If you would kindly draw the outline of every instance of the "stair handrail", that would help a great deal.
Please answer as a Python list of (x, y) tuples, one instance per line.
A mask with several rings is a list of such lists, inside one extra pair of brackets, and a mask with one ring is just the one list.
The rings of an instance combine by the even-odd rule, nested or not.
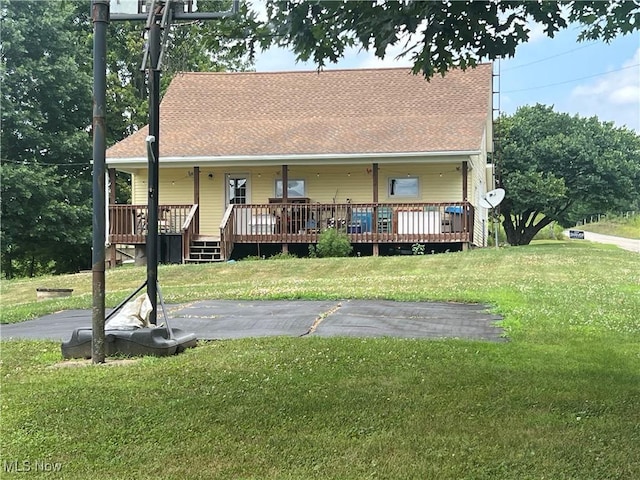
[(190, 210), (182, 226), (183, 231), (188, 229), (194, 218), (197, 212), (198, 208), (198, 204), (193, 204), (195, 205), (192, 205)]
[(199, 205), (197, 204), (193, 204), (182, 226), (183, 254), (183, 262), (184, 264), (190, 255), (190, 246), (192, 238), (197, 233), (198, 227), (197, 216)]
[(229, 204), (224, 214), (220, 224), (220, 237), (221, 255), (224, 260), (228, 260), (232, 250), (234, 241), (233, 234), (234, 229), (233, 220), (234, 216), (232, 215), (234, 207), (234, 204)]

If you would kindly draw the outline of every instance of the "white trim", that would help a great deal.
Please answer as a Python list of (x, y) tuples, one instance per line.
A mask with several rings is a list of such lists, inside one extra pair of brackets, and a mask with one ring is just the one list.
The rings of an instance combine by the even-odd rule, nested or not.
[[(347, 161), (351, 163), (371, 163), (382, 159), (387, 163), (413, 163), (420, 162), (427, 158), (434, 162), (450, 162), (452, 157), (467, 157), (481, 154), (481, 150), (473, 150), (469, 151), (448, 151), (414, 152), (365, 153), (351, 154), (310, 154), (276, 155), (201, 156), (187, 157), (176, 157), (160, 156), (160, 167), (177, 167), (197, 165), (201, 166), (250, 166), (291, 164), (341, 164)], [(131, 158), (106, 158), (107, 165), (125, 168), (145, 168), (147, 164), (147, 157), (133, 157)]]

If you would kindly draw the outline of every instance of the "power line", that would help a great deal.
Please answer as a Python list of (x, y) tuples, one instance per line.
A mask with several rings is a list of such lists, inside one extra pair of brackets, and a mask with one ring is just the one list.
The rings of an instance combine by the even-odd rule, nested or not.
[(536, 60), (528, 63), (517, 65), (510, 68), (504, 69), (503, 72), (507, 72), (532, 65), (544, 62), (548, 60), (569, 54), (582, 49), (597, 45), (597, 42), (586, 44), (567, 51), (563, 52)]
[(640, 66), (640, 62), (635, 64), (631, 65), (617, 69), (577, 78), (555, 83), (519, 89), (509, 90), (501, 93), (512, 93), (546, 88), (575, 82), (596, 77), (605, 75), (621, 71)]
[(24, 166), (31, 166), (54, 167), (81, 166), (91, 166), (91, 163), (87, 162), (81, 163), (77, 162), (71, 163), (45, 163), (36, 161), (32, 161), (26, 160), (26, 161), (7, 159), (1, 159), (0, 163), (3, 164), (7, 163), (15, 165)]

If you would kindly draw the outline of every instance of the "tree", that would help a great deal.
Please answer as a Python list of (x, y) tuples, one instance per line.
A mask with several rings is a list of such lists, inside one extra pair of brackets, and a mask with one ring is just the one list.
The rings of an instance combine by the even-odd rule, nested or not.
[(91, 103), (87, 104), (86, 99), (91, 97), (91, 40), (78, 35), (78, 22), (73, 22), (76, 12), (74, 6), (68, 3), (59, 3), (52, 6), (47, 2), (12, 2), (4, 1), (1, 8), (3, 37), (0, 51), (2, 55), (2, 157), (15, 162), (36, 161), (46, 164), (62, 164), (77, 163), (81, 158), (88, 164), (90, 159), (85, 155), (91, 144), (91, 137), (88, 130), (91, 124)]
[(2, 272), (9, 277), (16, 273), (37, 273), (37, 265), (57, 271), (76, 270), (87, 266), (87, 254), (90, 250), (91, 198), (91, 60), (91, 39), (83, 30), (79, 15), (79, 4), (68, 2), (5, 2), (1, 6), (3, 38), (1, 49), (2, 95), (1, 99), (2, 121), (1, 145), (2, 157)]
[[(58, 272), (73, 271), (90, 266), (92, 207), (91, 157), (92, 153), (92, 28), (89, 0), (44, 1), (4, 0), (0, 3), (0, 19), (2, 23), (1, 66), (2, 94), (0, 99), (2, 119), (1, 146), (2, 206), (1, 247), (3, 275), (9, 276), (51, 271)], [(139, 72), (142, 56), (144, 22), (111, 22), (108, 38), (107, 143), (113, 144), (147, 123), (147, 90), (144, 72)], [(198, 70), (245, 69), (248, 65), (246, 58), (229, 42), (222, 37), (225, 32), (221, 22), (202, 22), (174, 27), (165, 64), (164, 87), (179, 70)], [(216, 51), (201, 46), (205, 34), (210, 47), (219, 47)], [(208, 2), (201, 0), (200, 4), (203, 9)], [(227, 8), (221, 1), (219, 10)]]
[[(107, 143), (110, 145), (130, 135), (148, 123), (148, 84), (145, 71), (141, 71), (142, 56), (146, 40), (143, 35), (145, 22), (135, 21), (111, 21), (108, 28), (107, 75)], [(180, 72), (207, 71), (243, 71), (249, 69), (252, 65), (247, 52), (236, 47), (235, 41), (228, 38), (230, 31), (229, 25), (235, 25), (235, 19), (219, 21), (208, 21), (176, 23), (170, 27), (167, 37), (167, 47), (163, 56), (161, 82), (162, 95), (175, 75)], [(230, 1), (199, 0), (198, 5), (199, 10), (216, 11), (224, 11), (230, 7)]]
[(552, 107), (537, 105), (519, 108), (513, 116), (499, 118), (500, 139), (496, 153), (496, 161), (500, 171), (500, 186), (506, 190), (506, 197), (500, 207), (508, 243), (515, 245), (527, 245), (540, 230), (554, 221), (568, 227), (588, 213), (620, 209), (627, 210), (629, 205), (640, 200), (640, 136), (628, 129), (614, 127), (612, 123), (598, 121), (597, 117), (585, 118), (554, 112)]
[(581, 39), (608, 39), (636, 30), (640, 27), (640, 1), (526, 1), (409, 1), (364, 1), (272, 0), (267, 3), (267, 20), (257, 21), (255, 16), (246, 15), (248, 29), (253, 32), (249, 42), (266, 47), (273, 43), (292, 48), (300, 61), (312, 60), (320, 67), (338, 60), (348, 47), (358, 46), (383, 59), (391, 46), (402, 46), (401, 56), (410, 56), (414, 64), (413, 73), (422, 72), (427, 78), (455, 67), (464, 68), (474, 66), (479, 60), (513, 56), (518, 45), (529, 40), (528, 22), (533, 22), (544, 26), (545, 33), (550, 37), (570, 23), (577, 23), (583, 27)]
[(59, 174), (57, 166), (45, 166), (36, 164), (24, 165), (6, 163), (0, 167), (2, 182), (0, 193), (2, 220), (1, 240), (2, 246), (2, 272), (8, 278), (52, 271), (56, 273), (74, 271), (90, 265), (91, 254), (87, 244), (91, 244), (91, 224), (92, 208), (90, 203), (72, 202), (85, 191), (84, 185), (71, 176)]

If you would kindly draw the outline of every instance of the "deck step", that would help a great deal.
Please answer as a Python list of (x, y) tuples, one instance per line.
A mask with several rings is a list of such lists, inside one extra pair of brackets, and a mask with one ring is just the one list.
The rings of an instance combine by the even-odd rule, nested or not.
[(222, 254), (220, 242), (218, 239), (201, 237), (192, 241), (190, 247), (190, 254), (186, 262), (191, 263), (205, 263), (220, 262), (224, 261)]
[(219, 252), (221, 251), (221, 247), (220, 245), (208, 246), (196, 245), (192, 245), (190, 250), (195, 253), (196, 252)]
[(191, 248), (220, 248), (220, 242), (192, 242), (191, 244)]

